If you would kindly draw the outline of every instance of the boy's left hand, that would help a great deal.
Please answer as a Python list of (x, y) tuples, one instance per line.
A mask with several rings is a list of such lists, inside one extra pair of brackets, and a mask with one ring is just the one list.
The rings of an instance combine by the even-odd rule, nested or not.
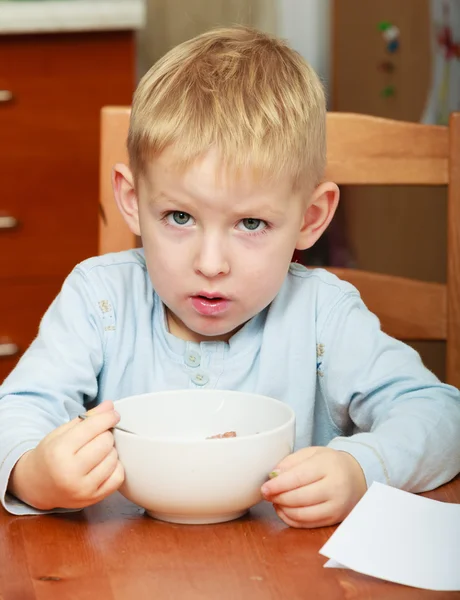
[(288, 456), (278, 466), (275, 471), (278, 475), (262, 486), (263, 497), (273, 503), (278, 516), (289, 526), (297, 528), (309, 528), (333, 525), (343, 520), (366, 492), (367, 487), (363, 471), (355, 458), (348, 453), (325, 447), (308, 447)]

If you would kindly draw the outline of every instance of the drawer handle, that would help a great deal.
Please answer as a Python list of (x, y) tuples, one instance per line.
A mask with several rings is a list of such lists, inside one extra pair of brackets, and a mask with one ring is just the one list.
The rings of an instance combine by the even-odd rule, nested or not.
[(0, 357), (10, 357), (14, 356), (19, 353), (19, 347), (14, 343), (0, 343)]
[(9, 90), (4, 89), (0, 89), (0, 103), (4, 103), (9, 102), (12, 100), (13, 100), (13, 93)]
[(19, 222), (15, 217), (11, 216), (0, 216), (0, 230), (3, 229), (12, 229), (16, 228), (19, 224)]

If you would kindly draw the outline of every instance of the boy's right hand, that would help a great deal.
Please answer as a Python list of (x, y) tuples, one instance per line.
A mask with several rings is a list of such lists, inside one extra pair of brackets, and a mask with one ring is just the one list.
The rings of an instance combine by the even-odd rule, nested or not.
[(110, 429), (119, 422), (120, 418), (112, 402), (106, 401), (89, 412), (90, 418), (83, 421), (77, 418), (59, 427), (46, 436), (35, 449), (25, 453), (19, 460), (11, 473), (8, 491), (26, 503), (40, 510), (51, 510), (55, 508), (79, 509), (97, 503), (118, 489), (124, 481), (124, 472), (114, 445), (114, 438)]

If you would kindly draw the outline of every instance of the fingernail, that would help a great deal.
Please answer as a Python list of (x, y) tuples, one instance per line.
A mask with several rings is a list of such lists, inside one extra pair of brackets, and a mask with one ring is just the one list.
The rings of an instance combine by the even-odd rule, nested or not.
[(279, 470), (275, 470), (269, 473), (269, 478), (272, 479), (276, 477), (280, 474), (280, 472)]
[(265, 484), (264, 484), (261, 489), (261, 492), (263, 496), (264, 496), (268, 495), (269, 491), (268, 486)]
[(119, 419), (121, 418), (120, 414), (116, 411), (114, 409), (114, 412), (115, 416)]

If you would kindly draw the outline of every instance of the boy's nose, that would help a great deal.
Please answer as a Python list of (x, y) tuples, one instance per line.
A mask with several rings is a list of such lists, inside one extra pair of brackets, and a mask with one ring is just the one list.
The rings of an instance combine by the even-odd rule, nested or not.
[(214, 239), (202, 240), (202, 244), (198, 251), (195, 262), (195, 270), (208, 278), (212, 278), (221, 275), (228, 274), (230, 267), (225, 250), (221, 241)]

